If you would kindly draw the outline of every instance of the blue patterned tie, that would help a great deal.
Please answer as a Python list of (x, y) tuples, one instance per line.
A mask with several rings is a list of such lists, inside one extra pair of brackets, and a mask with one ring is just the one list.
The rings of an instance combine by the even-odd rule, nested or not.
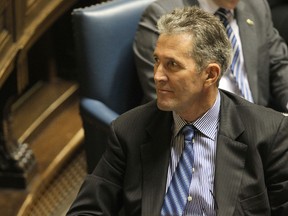
[(178, 215), (182, 215), (183, 211), (184, 211), (188, 196), (189, 192), (189, 189), (192, 177), (192, 171), (194, 160), (194, 156), (193, 143), (192, 139), (194, 135), (194, 127), (191, 125), (187, 125), (183, 127), (182, 132), (184, 135), (184, 148), (180, 158), (176, 169), (174, 173), (167, 192), (165, 196), (164, 202), (161, 211), (161, 215), (171, 215), (175, 216)]
[(244, 98), (252, 102), (253, 102), (252, 94), (248, 85), (247, 82), (244, 82), (244, 74), (243, 70), (240, 69), (240, 63), (241, 65), (240, 58), (240, 51), (239, 42), (236, 37), (230, 24), (229, 23), (229, 19), (232, 15), (230, 10), (227, 10), (223, 8), (219, 8), (214, 15), (218, 16), (224, 25), (226, 29), (227, 34), (230, 40), (232, 45), (233, 55), (232, 62), (230, 66), (230, 69), (232, 77), (236, 80), (237, 86), (241, 93)]

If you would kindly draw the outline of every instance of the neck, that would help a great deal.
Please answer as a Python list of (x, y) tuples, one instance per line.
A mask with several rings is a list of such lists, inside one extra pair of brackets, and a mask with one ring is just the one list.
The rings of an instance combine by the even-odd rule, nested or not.
[[(188, 122), (188, 123), (193, 122), (205, 114), (214, 104), (216, 100), (218, 92), (218, 89), (215, 89), (217, 90), (209, 93), (210, 94), (205, 94), (205, 95), (199, 98), (198, 102), (196, 102), (192, 105), (191, 106), (189, 110), (182, 111), (177, 113), (181, 118)], [(203, 99), (203, 98), (206, 98), (204, 102)]]

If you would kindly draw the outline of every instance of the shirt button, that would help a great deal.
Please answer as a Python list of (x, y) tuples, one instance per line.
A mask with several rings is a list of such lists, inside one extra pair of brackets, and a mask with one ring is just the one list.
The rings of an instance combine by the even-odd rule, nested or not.
[(192, 201), (192, 197), (190, 196), (188, 196), (188, 200), (189, 202)]

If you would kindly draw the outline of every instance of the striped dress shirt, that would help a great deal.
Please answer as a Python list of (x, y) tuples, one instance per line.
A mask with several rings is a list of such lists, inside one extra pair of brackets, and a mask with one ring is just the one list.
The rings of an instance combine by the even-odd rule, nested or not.
[[(195, 126), (194, 144), (194, 165), (191, 184), (189, 190), (189, 200), (185, 208), (184, 215), (207, 215), (211, 216), (216, 215), (215, 209), (217, 205), (215, 198), (214, 200), (213, 188), (215, 169), (216, 148), (218, 127), (219, 123), (220, 99), (220, 95), (218, 91), (217, 98), (212, 108), (211, 108), (201, 117), (191, 124)], [(171, 141), (171, 154), (166, 185), (166, 191), (167, 191), (171, 180), (181, 155), (184, 145), (184, 136), (180, 133), (179, 133), (183, 126), (188, 123), (175, 113), (173, 112), (174, 123), (173, 128), (173, 137)]]

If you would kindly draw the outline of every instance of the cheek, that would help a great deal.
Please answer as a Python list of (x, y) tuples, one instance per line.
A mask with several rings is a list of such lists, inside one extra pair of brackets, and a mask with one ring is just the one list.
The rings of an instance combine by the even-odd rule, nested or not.
[(201, 78), (200, 74), (196, 74), (192, 72), (187, 70), (188, 71), (182, 71), (176, 74), (170, 74), (169, 78), (169, 82), (170, 86), (174, 89), (175, 92), (177, 92), (178, 96), (181, 96), (181, 94), (185, 95), (187, 94), (195, 91), (195, 89), (198, 89), (201, 84)]
[(195, 82), (195, 81), (191, 79), (186, 78), (184, 79), (180, 79), (182, 80), (177, 82), (177, 86), (175, 86), (178, 94), (180, 94), (177, 96), (181, 96), (180, 97), (189, 95), (195, 91), (196, 88), (197, 90), (197, 82)]
[(202, 77), (195, 76), (194, 78), (188, 79), (185, 80), (185, 83), (182, 83), (183, 94), (186, 95), (194, 95), (202, 92), (203, 90), (204, 83), (203, 82)]

